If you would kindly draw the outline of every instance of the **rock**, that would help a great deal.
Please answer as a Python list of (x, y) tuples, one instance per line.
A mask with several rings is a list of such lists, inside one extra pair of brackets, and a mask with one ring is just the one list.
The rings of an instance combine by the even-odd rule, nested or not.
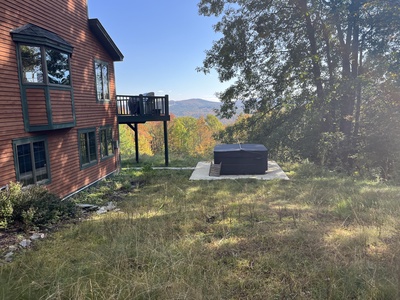
[(30, 241), (32, 240), (27, 239), (23, 239), (25, 240), (22, 240), (19, 244), (21, 247), (26, 248), (30, 246), (32, 242)]
[(101, 207), (95, 212), (98, 214), (102, 214), (107, 213), (107, 209), (105, 207)]
[(87, 204), (76, 204), (76, 206), (84, 210), (91, 211), (93, 211), (99, 208), (97, 205)]
[(11, 245), (8, 247), (10, 251), (15, 251), (19, 248), (15, 245)]
[(112, 202), (109, 202), (107, 206), (106, 207), (107, 211), (110, 211), (116, 209), (116, 205)]
[(45, 234), (43, 233), (35, 233), (29, 237), (31, 238), (29, 239), (34, 240), (43, 239), (45, 236)]
[(8, 252), (4, 257), (6, 262), (11, 262), (12, 260), (12, 258), (14, 254), (14, 252)]
[(116, 209), (116, 205), (112, 202), (109, 202), (107, 206), (103, 206), (99, 208), (96, 212), (98, 213), (96, 214), (103, 214), (109, 211), (112, 211)]

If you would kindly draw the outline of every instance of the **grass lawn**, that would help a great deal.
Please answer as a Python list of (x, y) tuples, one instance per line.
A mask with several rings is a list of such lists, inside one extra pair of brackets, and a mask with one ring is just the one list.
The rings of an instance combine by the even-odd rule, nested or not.
[(116, 202), (121, 211), (100, 215), (67, 227), (36, 243), (33, 249), (20, 252), (12, 263), (1, 266), (0, 276), (0, 299), (400, 299), (400, 186), (356, 179), (319, 170), (307, 164), (298, 166), (283, 166), (291, 181), (228, 180), (224, 181), (189, 181), (191, 170), (154, 170), (144, 166), (144, 171), (126, 170), (114, 178), (79, 196), (81, 201), (97, 203)]

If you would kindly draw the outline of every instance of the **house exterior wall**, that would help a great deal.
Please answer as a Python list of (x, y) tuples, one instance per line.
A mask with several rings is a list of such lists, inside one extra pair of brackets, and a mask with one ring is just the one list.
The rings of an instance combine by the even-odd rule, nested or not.
[[(112, 126), (113, 140), (118, 140), (118, 126), (116, 114), (116, 100), (114, 70), (113, 61), (109, 54), (90, 30), (88, 24), (88, 13), (86, 0), (41, 0), (29, 1), (29, 6), (26, 0), (0, 0), (0, 181), (0, 188), (12, 181), (16, 181), (16, 166), (13, 140), (40, 136), (47, 139), (51, 181), (46, 185), (50, 191), (62, 197), (66, 196), (119, 169), (119, 156), (118, 149), (114, 149), (114, 155), (102, 160), (100, 156), (100, 142), (99, 129), (105, 126)], [(74, 47), (70, 61), (70, 68), (76, 121), (76, 125), (70, 128), (33, 132), (27, 132), (24, 126), (16, 45), (9, 31), (30, 23), (57, 34)], [(97, 144), (97, 162), (86, 168), (81, 168), (78, 135), (78, 131), (86, 128), (95, 128)], [(95, 73), (94, 63), (95, 59), (108, 63), (110, 97), (111, 101), (105, 102), (98, 102), (96, 96)], [(71, 108), (66, 103), (69, 95), (61, 91), (54, 91), (52, 96), (58, 99), (52, 106), (54, 120), (67, 121), (71, 113)], [(39, 123), (43, 122), (43, 103), (38, 103), (34, 110), (30, 110), (30, 121)], [(41, 97), (41, 90), (30, 92), (29, 96), (34, 100)]]

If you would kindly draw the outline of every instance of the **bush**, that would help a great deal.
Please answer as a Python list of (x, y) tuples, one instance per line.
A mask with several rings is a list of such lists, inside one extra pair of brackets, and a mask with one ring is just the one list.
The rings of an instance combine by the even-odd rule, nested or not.
[(0, 192), (0, 228), (6, 228), (12, 216), (13, 212), (13, 207), (12, 200), (16, 198), (16, 197), (20, 191), (21, 187), (19, 184), (11, 183), (7, 188), (1, 191)]
[(76, 216), (77, 211), (75, 204), (69, 201), (61, 201), (59, 197), (49, 192), (45, 187), (36, 185), (23, 188), (20, 183), (10, 183), (8, 189), (0, 192), (0, 225), (4, 228), (6, 228), (8, 224), (13, 223), (18, 226), (19, 225), (25, 230), (26, 230), (36, 227), (42, 227), (59, 222), (61, 220)]
[(320, 164), (324, 166), (328, 166), (332, 168), (336, 167), (341, 166), (341, 161), (340, 159), (343, 151), (342, 147), (345, 140), (345, 135), (341, 132), (326, 132), (322, 133), (320, 139), (318, 143), (318, 156)]

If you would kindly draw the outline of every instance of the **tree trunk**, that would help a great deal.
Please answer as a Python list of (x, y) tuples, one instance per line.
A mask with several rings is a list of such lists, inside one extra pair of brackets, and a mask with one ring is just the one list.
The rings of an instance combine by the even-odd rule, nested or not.
[[(323, 39), (326, 45), (325, 48), (327, 60), (329, 79), (329, 86), (328, 90), (332, 93), (334, 89), (335, 79), (334, 71), (335, 67), (332, 59), (331, 48), (331, 43), (329, 35), (329, 31), (326, 25), (322, 23), (323, 29)], [(335, 126), (337, 103), (337, 99), (331, 95), (329, 98), (329, 106), (327, 107), (327, 111), (325, 117), (326, 121), (324, 127), (324, 132), (336, 132), (336, 124)]]
[(346, 39), (342, 53), (342, 74), (344, 87), (341, 104), (341, 109), (340, 130), (345, 134), (345, 141), (343, 149), (342, 158), (343, 162), (350, 163), (351, 166), (352, 161), (349, 157), (350, 155), (355, 153), (354, 144), (352, 143), (353, 131), (354, 115), (356, 99), (358, 68), (359, 33), (359, 20), (360, 0), (352, 0), (349, 6), (348, 25)]
[(316, 85), (318, 106), (320, 108), (324, 106), (324, 92), (322, 80), (321, 75), (320, 58), (318, 54), (318, 50), (315, 31), (316, 32), (315, 28), (311, 20), (310, 13), (307, 6), (307, 0), (299, 0), (299, 6), (302, 14), (305, 20), (306, 30), (307, 37), (310, 43), (310, 51), (312, 63), (312, 68), (315, 85)]
[[(353, 136), (353, 148), (355, 148), (356, 147), (359, 133), (360, 123), (361, 110), (362, 96), (362, 86), (360, 78), (357, 82), (356, 106), (355, 117), (354, 129)], [(363, 73), (363, 42), (362, 42), (360, 47), (359, 54), (359, 65), (358, 76), (361, 76)]]

